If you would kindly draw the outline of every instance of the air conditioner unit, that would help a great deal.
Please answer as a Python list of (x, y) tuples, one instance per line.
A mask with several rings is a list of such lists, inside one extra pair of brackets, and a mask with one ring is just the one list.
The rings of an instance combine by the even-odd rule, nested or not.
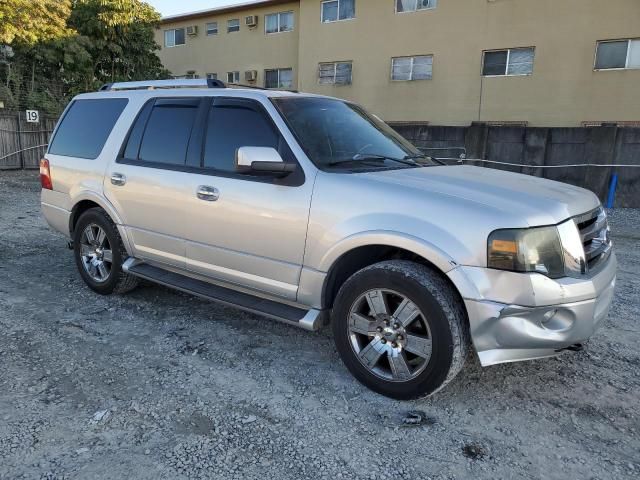
[(258, 16), (255, 15), (245, 16), (245, 22), (246, 26), (251, 27), (256, 27), (258, 23)]
[(255, 70), (251, 70), (249, 71), (245, 71), (245, 81), (250, 82), (255, 82), (257, 79), (258, 72)]
[(186, 32), (188, 36), (196, 36), (198, 31), (198, 26), (196, 25), (192, 25), (194, 26), (189, 26), (186, 28)]

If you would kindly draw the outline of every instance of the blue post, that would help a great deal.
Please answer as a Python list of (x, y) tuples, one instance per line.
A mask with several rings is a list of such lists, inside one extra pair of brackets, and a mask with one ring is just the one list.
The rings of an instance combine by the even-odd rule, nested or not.
[(612, 177), (611, 177), (609, 189), (607, 198), (606, 207), (610, 209), (614, 207), (615, 194), (617, 185), (618, 178), (618, 174), (617, 173), (613, 173)]

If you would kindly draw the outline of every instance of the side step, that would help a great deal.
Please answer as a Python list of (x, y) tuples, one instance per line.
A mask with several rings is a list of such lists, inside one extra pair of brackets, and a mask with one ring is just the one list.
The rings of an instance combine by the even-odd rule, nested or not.
[(319, 330), (324, 322), (323, 312), (315, 309), (308, 310), (247, 294), (192, 278), (141, 262), (133, 258), (128, 258), (123, 265), (123, 270), (138, 277), (175, 289), (227, 305), (264, 316), (311, 331)]

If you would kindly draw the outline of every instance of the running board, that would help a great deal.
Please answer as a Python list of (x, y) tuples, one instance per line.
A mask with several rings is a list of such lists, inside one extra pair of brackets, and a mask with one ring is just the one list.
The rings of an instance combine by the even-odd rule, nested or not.
[(226, 288), (150, 265), (130, 257), (123, 263), (123, 270), (128, 273), (153, 282), (226, 305), (261, 315), (311, 331), (319, 330), (324, 322), (324, 316), (322, 311), (314, 309), (307, 310)]

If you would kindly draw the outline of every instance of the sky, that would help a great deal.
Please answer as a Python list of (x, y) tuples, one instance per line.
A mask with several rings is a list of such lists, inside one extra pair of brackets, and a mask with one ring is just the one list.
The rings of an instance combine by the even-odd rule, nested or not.
[(241, 3), (246, 3), (251, 0), (183, 0), (179, 1), (173, 0), (144, 0), (148, 3), (155, 7), (160, 12), (162, 16), (174, 15), (184, 13), (200, 10), (215, 8), (223, 6)]

